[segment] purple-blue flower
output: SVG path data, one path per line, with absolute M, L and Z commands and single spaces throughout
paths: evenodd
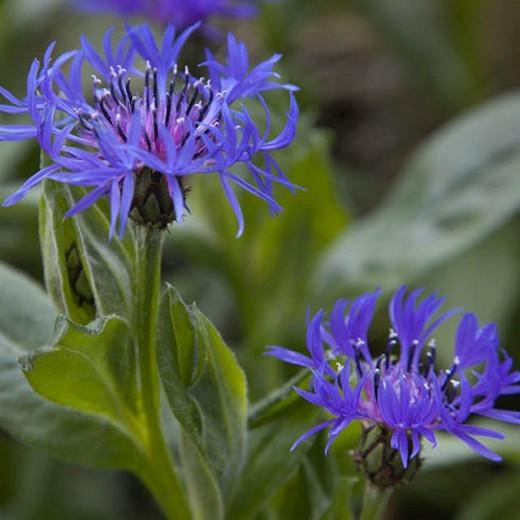
M 110 11 L 126 16 L 133 16 L 138 15 L 157 22 L 172 24 L 181 28 L 185 28 L 199 21 L 204 21 L 215 15 L 236 18 L 242 18 L 252 16 L 256 11 L 256 2 L 252 0 L 73 0 L 75 4 L 82 9 L 89 11 Z
M 166 191 L 168 201 L 158 195 L 159 205 L 172 216 L 160 225 L 173 220 L 181 221 L 185 208 L 186 181 L 193 175 L 218 174 L 225 194 L 238 219 L 240 236 L 244 226 L 243 215 L 232 185 L 238 186 L 265 201 L 274 215 L 282 209 L 273 197 L 273 184 L 294 188 L 273 157 L 272 152 L 288 146 L 295 137 L 298 109 L 293 93 L 296 87 L 280 83 L 273 67 L 280 57 L 276 56 L 256 66 L 250 66 L 247 47 L 229 34 L 226 63 L 219 63 L 208 51 L 204 65 L 207 75 L 198 77 L 178 63 L 179 53 L 197 24 L 176 37 L 174 26 L 168 26 L 161 43 L 157 44 L 148 26 L 129 27 L 115 46 L 112 42 L 112 30 L 105 34 L 102 54 L 84 37 L 80 49 L 52 58 L 54 44 L 49 47 L 41 64 L 36 59 L 28 72 L 26 97 L 18 98 L 0 86 L 0 94 L 8 103 L 0 105 L 1 112 L 26 115 L 26 124 L 0 126 L 0 142 L 36 138 L 49 159 L 48 165 L 34 175 L 3 203 L 8 207 L 23 198 L 30 188 L 47 178 L 89 189 L 87 195 L 68 211 L 68 217 L 84 210 L 104 196 L 110 198 L 112 235 L 119 220 L 119 235 L 123 234 L 128 217 L 145 206 L 142 184 L 146 181 L 151 192 Z M 263 94 L 271 90 L 288 91 L 289 103 L 285 128 L 276 136 L 271 136 L 269 107 Z M 87 93 L 82 92 L 85 74 L 91 74 L 92 86 Z M 253 117 L 249 109 L 251 102 L 257 103 L 261 117 Z M 247 174 L 238 175 L 233 168 L 242 164 Z
M 480 326 L 475 314 L 467 313 L 460 319 L 454 342 L 454 361 L 445 369 L 437 368 L 435 341 L 432 336 L 439 325 L 460 311 L 439 312 L 444 300 L 433 294 L 420 299 L 422 291 L 417 289 L 408 294 L 402 286 L 394 295 L 389 306 L 391 327 L 384 353 L 377 357 L 370 351 L 367 334 L 380 291 L 366 294 L 350 302 L 342 299 L 336 303 L 327 322 L 323 310 L 309 320 L 307 339 L 308 356 L 280 347 L 270 347 L 268 354 L 289 363 L 307 368 L 311 374 L 311 387 L 309 391 L 295 388 L 296 392 L 309 402 L 326 410 L 330 417 L 307 432 L 294 443 L 292 450 L 316 432 L 328 428 L 327 450 L 338 434 L 354 420 L 361 421 L 366 428 L 377 426 L 389 433 L 391 447 L 398 452 L 404 468 L 420 451 L 423 437 L 435 446 L 437 432 L 443 430 L 459 438 L 480 455 L 496 461 L 501 458 L 479 441 L 477 437 L 503 438 L 503 434 L 468 422 L 474 416 L 482 416 L 501 421 L 520 424 L 520 412 L 496 409 L 496 401 L 500 396 L 520 393 L 520 372 L 514 370 L 511 358 L 500 347 L 495 324 Z

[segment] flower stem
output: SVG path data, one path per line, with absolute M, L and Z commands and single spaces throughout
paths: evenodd
M 146 475 L 143 479 L 161 506 L 167 518 L 171 520 L 183 520 L 191 518 L 185 492 L 174 468 L 171 454 L 164 437 L 160 415 L 160 382 L 156 354 L 156 336 L 157 318 L 160 298 L 161 276 L 161 257 L 164 234 L 159 230 L 142 226 L 134 226 L 136 260 L 134 278 L 134 314 L 132 322 L 137 344 L 142 405 L 146 425 L 145 446 L 148 458 Z
M 374 486 L 367 480 L 365 485 L 362 508 L 360 520 L 380 520 L 385 510 L 392 492 L 391 488 L 382 490 Z

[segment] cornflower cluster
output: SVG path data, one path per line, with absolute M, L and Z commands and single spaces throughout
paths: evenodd
M 168 26 L 159 45 L 147 25 L 128 28 L 116 46 L 112 44 L 112 30 L 105 33 L 103 53 L 98 53 L 86 38 L 81 39 L 81 48 L 52 59 L 54 44 L 49 47 L 41 64 L 35 59 L 27 76 L 27 95 L 22 100 L 0 86 L 0 93 L 10 104 L 0 105 L 1 112 L 28 115 L 29 124 L 0 126 L 0 141 L 36 139 L 48 157 L 48 164 L 34 175 L 3 203 L 8 206 L 17 202 L 34 186 L 45 178 L 87 188 L 89 192 L 67 212 L 68 217 L 84 210 L 104 196 L 110 198 L 112 236 L 119 221 L 119 234 L 123 235 L 129 215 L 139 223 L 163 228 L 173 220 L 181 221 L 185 209 L 186 179 L 193 175 L 218 174 L 227 198 L 238 219 L 240 236 L 244 226 L 243 213 L 232 186 L 236 185 L 265 201 L 273 214 L 282 210 L 273 197 L 273 184 L 294 188 L 270 153 L 291 143 L 295 136 L 298 108 L 293 95 L 294 86 L 280 83 L 273 67 L 280 57 L 276 55 L 254 67 L 250 67 L 247 47 L 232 36 L 228 36 L 227 61 L 220 64 L 208 50 L 204 64 L 207 70 L 207 77 L 195 77 L 188 68 L 178 65 L 179 53 L 191 33 L 198 28 L 198 23 L 176 37 L 174 26 Z M 270 135 L 270 109 L 262 93 L 273 90 L 287 90 L 290 99 L 286 125 L 276 137 Z M 256 100 L 263 114 L 258 124 L 244 105 L 247 100 Z M 82 93 L 85 72 L 91 73 L 91 88 L 87 94 Z M 245 165 L 246 178 L 233 172 L 232 168 L 239 164 Z
M 441 324 L 458 313 L 457 309 L 437 314 L 445 300 L 432 294 L 419 301 L 422 289 L 415 290 L 407 296 L 405 287 L 401 287 L 390 300 L 389 311 L 392 327 L 383 353 L 375 358 L 369 346 L 368 333 L 380 291 L 365 294 L 349 302 L 341 299 L 335 304 L 327 323 L 323 310 L 318 311 L 309 321 L 307 335 L 308 356 L 278 346 L 270 347 L 268 354 L 289 363 L 307 368 L 311 373 L 311 391 L 293 388 L 299 395 L 314 405 L 323 408 L 331 417 L 315 426 L 296 441 L 292 449 L 319 431 L 328 428 L 327 452 L 337 436 L 355 420 L 361 421 L 366 429 L 378 428 L 389 441 L 392 455 L 398 453 L 404 469 L 420 452 L 423 437 L 436 446 L 436 433 L 443 430 L 459 438 L 480 455 L 496 461 L 501 458 L 475 438 L 479 436 L 501 439 L 503 435 L 491 429 L 468 423 L 473 415 L 520 424 L 520 413 L 495 408 L 497 397 L 520 393 L 520 372 L 512 370 L 512 360 L 504 350 L 500 350 L 496 326 L 492 323 L 480 327 L 475 314 L 465 313 L 460 320 L 454 342 L 454 360 L 446 370 L 436 367 L 436 345 L 432 335 Z

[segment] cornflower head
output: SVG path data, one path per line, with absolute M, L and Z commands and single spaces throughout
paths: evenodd
M 139 15 L 151 20 L 164 24 L 169 23 L 181 28 L 185 28 L 199 21 L 205 21 L 214 15 L 235 18 L 242 18 L 252 16 L 256 11 L 256 2 L 251 0 L 128 0 L 75 0 L 74 4 L 83 10 L 99 12 L 99 11 L 114 12 L 124 16 L 132 16 Z
M 98 53 L 86 38 L 81 38 L 81 48 L 52 59 L 54 44 L 49 47 L 41 64 L 36 59 L 29 70 L 26 95 L 22 100 L 0 86 L 0 93 L 9 104 L 0 105 L 0 111 L 12 114 L 25 114 L 29 120 L 28 124 L 0 126 L 0 141 L 36 139 L 49 159 L 48 164 L 29 179 L 12 195 L 4 201 L 4 207 L 17 203 L 34 186 L 45 178 L 87 188 L 89 192 L 67 212 L 70 217 L 105 197 L 110 199 L 111 237 L 119 224 L 119 235 L 123 235 L 129 215 L 137 223 L 163 228 L 173 221 L 181 221 L 186 207 L 187 180 L 193 175 L 218 175 L 225 194 L 238 220 L 238 236 L 243 232 L 244 218 L 232 185 L 238 186 L 265 201 L 274 215 L 282 209 L 273 197 L 273 183 L 293 190 L 293 186 L 270 153 L 289 145 L 295 137 L 298 109 L 293 93 L 295 86 L 280 83 L 273 67 L 280 57 L 276 55 L 254 67 L 250 67 L 247 47 L 229 34 L 226 61 L 220 64 L 208 50 L 203 65 L 207 71 L 206 77 L 197 77 L 178 63 L 179 53 L 191 33 L 197 28 L 197 23 L 176 37 L 174 26 L 168 26 L 159 45 L 147 25 L 128 27 L 119 42 L 113 46 L 111 29 L 104 36 L 103 53 Z M 288 91 L 289 105 L 285 127 L 277 136 L 271 136 L 269 107 L 263 94 L 272 90 Z M 263 114 L 259 123 L 250 114 L 244 103 L 250 100 L 257 102 Z M 91 88 L 83 93 L 83 78 L 91 73 Z M 232 168 L 243 164 L 246 175 L 240 176 Z
M 313 427 L 295 442 L 292 449 L 319 431 L 328 429 L 326 452 L 339 434 L 355 420 L 361 421 L 364 430 L 357 458 L 358 464 L 372 482 L 380 487 L 391 486 L 413 476 L 420 460 L 421 442 L 423 438 L 435 446 L 437 431 L 445 431 L 457 437 L 482 456 L 497 461 L 501 459 L 475 437 L 503 438 L 503 434 L 468 422 L 472 416 L 481 416 L 520 425 L 520 412 L 497 409 L 494 404 L 499 396 L 520 393 L 520 372 L 512 370 L 512 361 L 505 351 L 500 351 L 496 326 L 492 324 L 480 326 L 474 313 L 462 314 L 454 340 L 454 358 L 451 366 L 441 370 L 436 363 L 436 345 L 432 335 L 441 324 L 458 313 L 457 309 L 439 313 L 444 300 L 433 294 L 420 299 L 423 290 L 417 289 L 408 294 L 402 286 L 392 298 L 389 307 L 391 326 L 384 352 L 376 357 L 370 349 L 368 332 L 380 291 L 365 294 L 351 301 L 340 300 L 335 304 L 327 321 L 323 310 L 317 313 L 308 321 L 307 344 L 308 356 L 277 346 L 270 347 L 268 354 L 291 364 L 305 367 L 311 374 L 311 390 L 293 389 L 303 398 L 326 411 L 330 418 Z

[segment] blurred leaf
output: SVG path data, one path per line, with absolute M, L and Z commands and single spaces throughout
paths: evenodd
M 40 287 L 16 270 L 0 263 L 0 344 L 3 350 L 10 348 L 13 354 L 19 354 L 42 345 L 49 341 L 53 335 L 56 313 L 49 300 Z
M 299 372 L 284 384 L 278 388 L 274 390 L 250 407 L 248 418 L 249 426 L 265 419 L 271 414 L 275 413 L 295 399 L 294 386 L 299 385 L 304 382 L 309 380 L 310 374 L 307 369 L 301 369 Z
M 13 181 L 16 177 L 17 171 L 27 158 L 34 153 L 34 144 L 28 141 L 13 141 L 7 145 L 0 146 L 0 163 L 2 167 L 0 171 L 0 179 L 2 180 L 2 184 L 9 180 Z
M 499 518 L 502 520 L 517 520 L 519 515 L 518 506 L 518 495 L 520 488 L 520 475 L 517 473 L 506 473 L 485 484 L 484 486 L 480 486 L 474 494 L 468 501 L 463 504 L 463 509 L 456 517 L 457 520 L 493 520 Z
M 514 314 L 519 295 L 520 279 L 520 243 L 518 239 L 520 228 L 520 221 L 517 217 L 508 225 L 492 234 L 481 242 L 451 260 L 434 268 L 425 278 L 420 280 L 419 285 L 432 289 L 447 297 L 450 306 L 462 307 L 475 313 L 482 322 L 493 322 L 497 324 L 503 338 L 510 326 L 515 326 Z M 448 366 L 453 356 L 453 349 L 447 347 L 453 343 L 458 320 L 454 319 L 449 321 L 436 331 L 436 339 L 439 345 L 444 345 L 448 348 L 438 348 L 437 355 L 442 365 Z M 506 345 L 504 341 L 504 345 L 514 355 L 515 344 Z
M 185 435 L 194 448 L 191 455 L 189 449 L 185 454 L 189 477 L 188 484 L 194 505 L 201 510 L 201 518 L 219 518 L 224 513 L 213 508 L 221 502 L 215 482 L 219 485 L 223 497 L 227 496 L 236 484 L 244 461 L 246 436 L 247 389 L 245 377 L 232 352 L 225 344 L 217 331 L 205 316 L 194 306 L 186 306 L 172 287 L 168 286 L 161 305 L 158 330 L 158 351 L 160 372 L 171 409 L 183 428 Z M 210 493 L 201 495 L 201 488 Z
M 442 10 L 450 36 L 453 46 L 458 52 L 472 75 L 474 82 L 480 84 L 474 86 L 484 86 L 486 80 L 484 66 L 484 62 L 482 30 L 482 18 L 484 14 L 483 7 L 487 5 L 487 0 L 441 0 Z
M 354 517 L 349 506 L 350 497 L 354 481 L 351 477 L 341 477 L 337 485 L 337 488 L 330 506 L 323 516 L 323 520 L 353 520 Z
M 35 276 L 40 276 L 41 270 L 41 261 L 40 246 L 38 238 L 38 193 L 34 192 L 13 207 L 0 209 L 0 261 L 15 265 L 20 269 L 28 271 Z M 0 187 L 0 202 L 17 189 L 17 185 L 8 184 Z
M 448 17 L 441 11 L 442 3 L 425 0 L 417 0 L 412 3 L 401 0 L 353 0 L 354 4 L 396 48 L 411 67 L 416 76 L 423 80 L 424 85 L 436 95 L 438 100 L 449 110 L 466 105 L 475 98 L 478 77 L 473 76 L 473 62 L 467 63 L 466 57 L 455 44 L 448 29 L 441 23 Z M 478 0 L 474 0 L 475 8 Z
M 482 457 L 474 452 L 461 441 L 457 438 L 444 434 L 438 434 L 438 448 L 432 448 L 429 444 L 425 444 L 422 453 L 425 458 L 424 470 L 435 469 L 444 466 L 458 464 L 473 459 L 485 461 Z M 520 466 L 520 430 L 518 426 L 481 421 L 478 424 L 500 432 L 506 435 L 505 440 L 489 439 L 485 439 L 484 444 L 503 457 L 506 462 Z
M 131 274 L 133 253 L 129 229 L 122 241 L 115 237 L 108 241 L 109 223 L 102 210 L 96 204 L 72 218 L 65 218 L 64 214 L 84 195 L 84 191 L 77 189 L 73 190 L 65 185 L 52 181 L 45 181 L 43 185 L 43 193 L 40 212 L 40 233 L 44 262 L 44 271 L 47 288 L 58 308 L 76 322 L 86 324 L 97 315 L 117 314 L 124 317 L 130 317 L 132 294 Z
M 5 437 L 0 437 L 0 445 L 4 445 L 9 451 L 13 467 L 2 465 L 3 475 L 2 486 L 8 485 L 13 487 L 13 493 L 9 500 L 0 500 L 0 519 L 5 520 L 50 520 L 56 518 L 63 520 L 113 520 L 122 516 L 129 520 L 140 517 L 131 510 L 131 503 L 126 506 L 119 473 L 82 468 L 76 465 L 64 464 L 42 453 L 24 447 Z M 97 497 L 95 501 L 91 500 L 93 496 Z
M 0 260 L 17 265 L 20 269 L 26 269 L 35 274 L 41 272 L 39 243 L 37 239 L 38 233 L 38 189 L 14 206 L 9 208 L 0 208 Z M 32 167 L 31 159 L 34 154 L 34 147 L 32 143 L 20 142 L 0 143 L 0 162 L 1 166 L 0 173 L 0 203 L 17 189 L 22 182 L 17 180 L 15 174 L 21 172 L 26 171 Z
M 5 266 L 0 267 L 0 394 L 0 425 L 18 440 L 65 460 L 103 468 L 111 467 L 140 468 L 139 451 L 133 440 L 117 425 L 105 417 L 89 414 L 48 401 L 33 391 L 22 372 L 16 357 L 33 353 L 36 348 L 50 342 L 56 312 L 40 288 L 16 271 Z M 56 383 L 64 374 L 60 373 Z M 83 385 L 80 379 L 76 385 Z
M 422 146 L 409 163 L 396 188 L 379 210 L 342 234 L 325 255 L 315 277 L 314 286 L 317 292 L 335 296 L 349 288 L 361 288 L 377 284 L 390 288 L 413 279 L 439 264 L 448 260 L 484 238 L 508 221 L 518 211 L 520 204 L 520 94 L 511 94 L 500 98 L 464 116 L 444 129 Z

